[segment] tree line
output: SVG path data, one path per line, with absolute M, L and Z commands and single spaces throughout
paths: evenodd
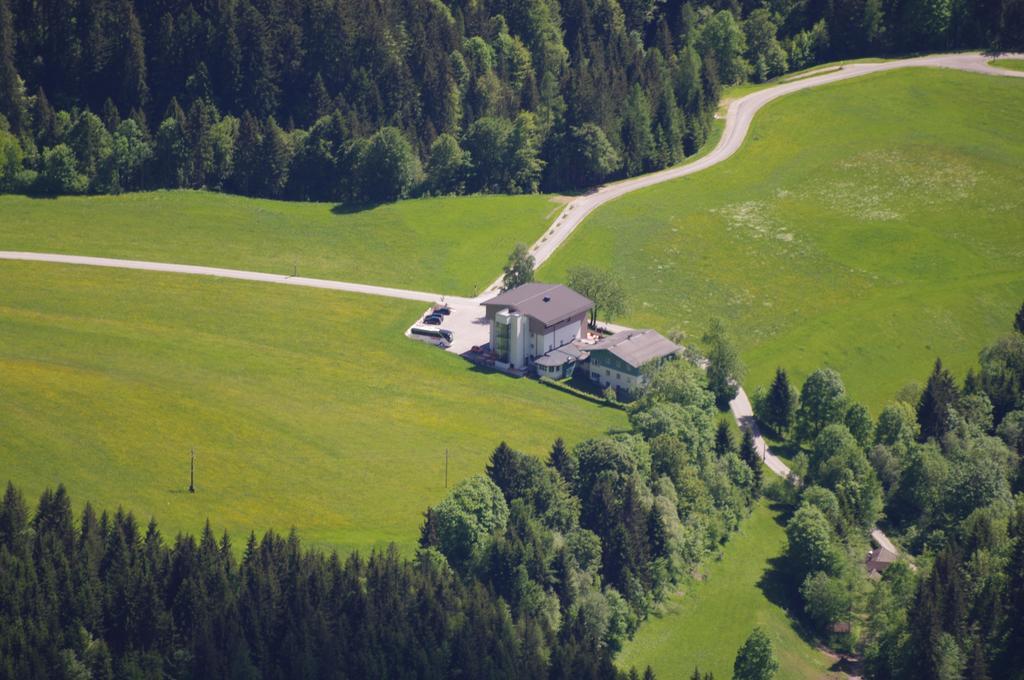
M 908 385 L 873 421 L 866 408 L 850 399 L 837 372 L 825 368 L 810 374 L 798 394 L 781 368 L 769 389 L 759 390 L 754 399 L 756 417 L 795 455 L 789 500 L 798 506 L 788 524 L 788 576 L 809 621 L 823 638 L 842 648 L 863 654 L 869 678 L 1024 678 L 1024 367 L 1024 306 L 1016 317 L 1014 331 L 980 352 L 978 370 L 971 369 L 960 384 L 938 359 L 924 386 Z M 909 554 L 884 571 L 877 583 L 868 579 L 864 566 L 868 546 L 867 531 L 881 520 Z
M 766 79 L 831 58 L 946 48 L 1019 46 L 1024 44 L 1024 0 L 847 0 L 755 3 L 749 0 L 530 0 L 526 1 L 234 0 L 195 2 L 187 0 L 0 0 L 0 191 L 49 194 L 108 193 L 167 187 L 203 188 L 264 197 L 361 203 L 391 200 L 408 195 L 571 190 L 668 166 L 697 151 L 709 136 L 722 84 Z
M 626 678 L 612 666 L 610 652 L 568 632 L 564 638 L 549 636 L 543 623 L 511 611 L 484 582 L 457 577 L 446 565 L 428 557 L 401 559 L 393 546 L 364 558 L 355 553 L 345 558 L 302 547 L 295 532 L 285 537 L 270 531 L 259 541 L 251 534 L 239 561 L 227 536 L 217 539 L 207 525 L 199 538 L 180 534 L 168 545 L 154 520 L 143 527 L 130 512 L 98 513 L 88 503 L 76 519 L 64 486 L 43 493 L 32 516 L 20 492 L 9 483 L 0 508 L 0 675 L 4 678 L 336 678 L 549 677 Z
M 518 452 L 503 443 L 494 450 L 484 473 L 460 482 L 443 501 L 426 511 L 416 557 L 403 560 L 394 549 L 346 557 L 303 548 L 297 534 L 250 536 L 239 560 L 226 534 L 218 540 L 208 524 L 199 537 L 179 535 L 167 543 L 153 519 L 144 528 L 130 512 L 97 513 L 88 503 L 76 519 L 65 487 L 43 493 L 32 515 L 21 493 L 9 483 L 0 511 L 0 677 L 94 678 L 131 677 L 340 678 L 421 677 L 640 678 L 615 669 L 612 657 L 645 616 L 701 561 L 718 550 L 760 495 L 759 461 L 741 458 L 736 447 L 715 447 L 715 402 L 702 370 L 683 360 L 663 364 L 630 408 L 631 432 L 595 438 L 569 448 L 557 439 L 546 460 Z M 756 635 L 741 664 L 764 663 L 765 641 Z

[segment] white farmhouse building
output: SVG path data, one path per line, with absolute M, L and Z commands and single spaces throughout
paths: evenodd
M 555 284 L 528 283 L 503 293 L 483 303 L 490 326 L 490 347 L 499 362 L 513 369 L 524 370 L 535 364 L 540 375 L 562 376 L 582 356 L 573 343 L 580 339 L 587 313 L 594 307 L 592 301 L 567 287 Z
M 618 392 L 628 394 L 633 393 L 644 384 L 645 377 L 644 370 L 646 366 L 674 359 L 683 348 L 669 340 L 656 331 L 648 330 L 623 330 L 588 347 L 589 359 L 587 366 L 591 380 L 601 386 L 615 388 Z

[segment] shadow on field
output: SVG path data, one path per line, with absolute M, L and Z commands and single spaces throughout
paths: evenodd
M 331 213 L 335 215 L 349 215 L 371 210 L 385 204 L 385 202 L 367 202 L 363 203 L 341 203 L 334 205 L 331 209 Z
M 813 646 L 819 642 L 804 619 L 798 590 L 799 584 L 795 583 L 793 576 L 788 567 L 788 557 L 784 554 L 768 559 L 768 567 L 762 575 L 757 585 L 768 600 L 783 609 L 786 613 L 792 628 L 804 641 Z M 793 513 L 793 507 L 778 503 L 772 503 L 770 508 L 774 514 L 774 520 L 779 526 L 784 527 Z

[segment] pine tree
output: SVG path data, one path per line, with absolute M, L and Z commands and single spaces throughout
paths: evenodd
M 1011 673 L 1019 673 L 1024 666 L 1024 511 L 1018 509 L 1010 524 L 1010 536 L 1014 541 L 1009 561 L 1005 569 L 1007 583 L 1004 604 L 1005 609 L 1004 628 L 1000 633 L 1004 642 L 997 659 L 998 667 L 993 669 L 998 677 L 1011 677 Z
M 6 547 L 11 553 L 18 555 L 27 547 L 29 523 L 28 514 L 28 508 L 20 491 L 9 481 L 6 488 L 0 512 L 0 546 Z
M 578 472 L 578 460 L 566 447 L 563 439 L 559 437 L 555 441 L 549 455 L 549 459 L 547 464 L 555 469 L 566 483 L 572 486 L 575 482 Z
M 793 423 L 796 407 L 796 394 L 789 381 L 786 371 L 781 368 L 777 368 L 776 374 L 766 399 L 766 405 L 768 413 L 769 425 L 781 434 L 787 432 Z
M 121 121 L 120 114 L 117 107 L 114 103 L 112 99 L 108 97 L 104 103 L 101 116 L 102 121 L 108 132 L 113 133 Z
M 1014 322 L 1014 329 L 1020 333 L 1024 333 L 1024 302 L 1016 314 Z
M 56 116 L 41 85 L 37 90 L 32 111 L 32 127 L 36 143 L 41 147 L 49 147 L 57 144 L 57 129 Z
M 149 93 L 147 78 L 145 46 L 141 26 L 136 14 L 131 0 L 119 0 L 116 20 L 114 25 L 120 33 L 117 37 L 119 57 L 114 60 L 118 70 L 116 77 L 119 89 L 119 104 L 127 110 L 144 107 L 148 103 Z
M 238 193 L 245 195 L 253 195 L 258 189 L 259 168 L 262 162 L 263 133 L 259 121 L 246 110 L 242 115 L 240 121 L 235 153 L 234 168 L 231 184 Z
M 507 498 L 517 476 L 518 459 L 521 454 L 513 451 L 504 440 L 492 453 L 491 457 L 485 468 L 485 473 L 505 493 Z
M 949 425 L 948 420 L 950 408 L 956 405 L 960 397 L 959 391 L 952 375 L 943 368 L 941 359 L 936 359 L 933 371 L 921 396 L 917 408 L 917 419 L 921 427 L 920 439 L 925 442 L 930 438 L 940 438 L 947 432 Z
M 716 454 L 720 457 L 736 451 L 736 444 L 733 432 L 728 423 L 724 420 L 720 420 L 716 429 L 714 449 Z
M 186 101 L 194 103 L 199 100 L 204 100 L 212 105 L 214 100 L 213 93 L 213 88 L 208 70 L 205 62 L 201 61 L 196 67 L 195 72 L 189 76 L 185 84 L 185 89 Z
M 983 394 L 984 389 L 980 378 L 972 366 L 968 371 L 965 377 L 963 390 L 962 392 L 964 396 Z
M 639 83 L 635 83 L 627 101 L 623 119 L 621 135 L 623 148 L 623 170 L 628 177 L 654 169 L 654 143 L 649 102 Z
M 0 114 L 6 118 L 12 129 L 17 133 L 28 130 L 24 98 L 24 86 L 15 67 L 15 41 L 14 20 L 8 5 L 8 0 L 0 0 Z
M 763 475 L 762 460 L 761 456 L 757 450 L 753 433 L 751 429 L 744 429 L 743 436 L 739 452 L 741 458 L 752 470 L 754 477 L 754 483 L 753 488 L 755 496 L 759 496 L 763 485 Z
M 325 116 L 329 116 L 332 111 L 332 101 L 320 72 L 318 71 L 309 92 L 309 114 L 308 118 L 309 122 L 313 122 Z
M 199 188 L 205 185 L 208 178 L 214 169 L 214 153 L 213 127 L 217 124 L 219 117 L 216 108 L 208 98 L 197 98 L 193 103 L 188 113 L 187 123 L 188 135 L 188 145 L 190 153 L 188 176 L 186 182 L 188 186 Z

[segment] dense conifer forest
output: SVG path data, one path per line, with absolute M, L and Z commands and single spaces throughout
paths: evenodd
M 760 461 L 741 458 L 734 445 L 714 446 L 715 407 L 702 370 L 683 360 L 663 367 L 630 410 L 633 431 L 585 441 L 570 449 L 557 439 L 546 461 L 498 445 L 484 473 L 461 481 L 442 502 L 425 511 L 420 548 L 412 559 L 401 559 L 393 549 L 361 558 L 302 549 L 297 534 L 250 536 L 239 561 L 227 536 L 218 540 L 207 525 L 198 540 L 189 535 L 164 540 L 154 519 L 144 528 L 130 512 L 98 513 L 88 505 L 76 519 L 67 490 L 45 491 L 32 515 L 21 493 L 10 483 L 0 507 L 0 678 L 219 677 L 252 678 L 435 678 L 625 678 L 612 664 L 614 654 L 652 608 L 735 530 L 761 492 Z
M 406 195 L 570 190 L 671 165 L 696 152 L 707 139 L 722 85 L 748 80 L 759 81 L 834 58 L 966 47 L 1007 48 L 1024 44 L 1024 0 L 714 0 L 449 0 L 303 0 L 297 3 L 278 0 L 0 0 L 0 191 L 47 194 L 108 193 L 165 187 L 205 188 L 266 197 L 365 203 L 392 200 Z

